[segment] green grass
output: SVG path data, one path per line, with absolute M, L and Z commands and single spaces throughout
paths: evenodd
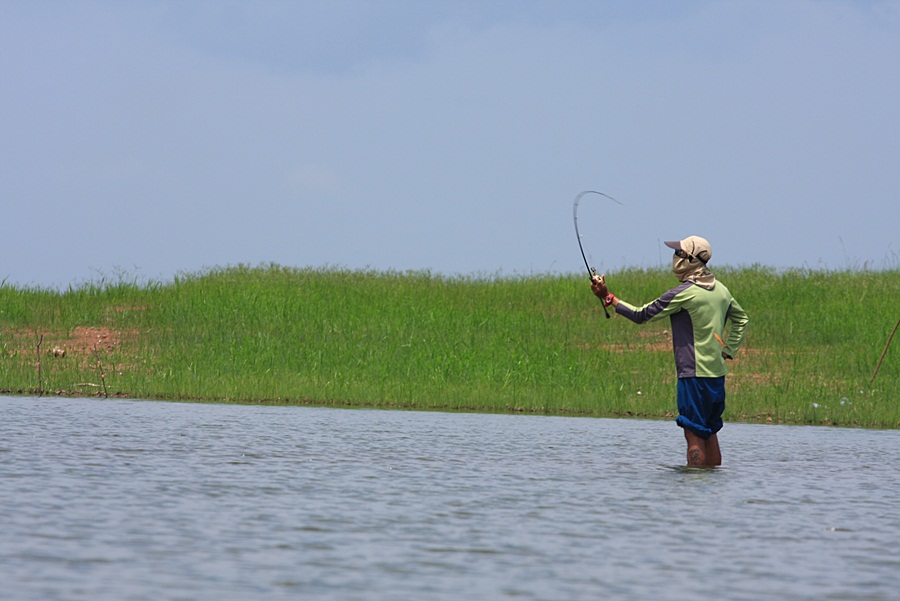
M 58 291 L 0 285 L 0 391 L 16 394 L 102 395 L 104 383 L 110 395 L 142 398 L 503 412 L 515 411 L 565 415 L 671 417 L 674 411 L 674 373 L 667 321 L 639 327 L 622 318 L 606 319 L 584 276 L 449 278 L 430 274 L 271 267 L 241 266 L 179 276 L 171 283 L 102 282 Z M 875 383 L 869 382 L 899 313 L 900 271 L 861 272 L 777 271 L 755 267 L 715 270 L 752 317 L 745 347 L 730 369 L 727 420 L 900 428 L 900 340 L 890 347 Z M 631 269 L 608 275 L 611 290 L 636 305 L 652 300 L 676 282 L 668 271 Z

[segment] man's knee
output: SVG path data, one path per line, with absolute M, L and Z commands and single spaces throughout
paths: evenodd
M 687 452 L 688 466 L 701 466 L 718 465 L 721 461 L 720 454 L 717 458 L 717 449 L 709 449 L 707 441 L 689 430 L 685 427 L 684 432 L 688 447 Z
M 697 445 L 690 445 L 687 453 L 688 461 L 688 465 L 693 466 L 701 466 L 706 465 L 705 449 Z

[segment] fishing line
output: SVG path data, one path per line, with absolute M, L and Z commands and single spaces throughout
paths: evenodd
M 579 231 L 578 224 L 578 209 L 581 198 L 587 194 L 595 194 L 606 198 L 620 205 L 623 205 L 618 200 L 604 193 L 592 190 L 588 190 L 579 193 L 575 198 L 573 205 L 573 218 L 576 235 L 583 260 L 589 276 L 592 281 L 597 275 L 597 270 L 588 263 L 582 242 L 582 237 Z M 605 305 L 603 307 L 607 319 L 611 317 Z

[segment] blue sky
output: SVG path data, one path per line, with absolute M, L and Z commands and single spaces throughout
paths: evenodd
M 572 225 L 572 200 L 583 189 L 601 190 L 621 200 L 622 206 L 587 199 L 579 222 L 590 258 L 602 271 L 669 264 L 662 241 L 698 234 L 711 240 L 715 264 L 835 269 L 898 267 L 900 253 L 900 2 L 825 1 L 490 1 L 50 1 L 0 0 L 0 200 L 5 227 L 0 242 L 0 279 L 14 285 L 65 286 L 106 277 L 166 280 L 177 274 L 240 263 L 491 275 L 581 271 L 583 267 Z

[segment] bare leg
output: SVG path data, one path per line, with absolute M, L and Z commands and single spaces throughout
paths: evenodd
M 721 465 L 721 455 L 717 435 L 712 435 L 707 441 L 701 438 L 689 430 L 685 428 L 684 433 L 687 444 L 687 462 L 689 466 L 706 467 Z
M 705 465 L 706 458 L 705 453 L 705 441 L 685 428 L 684 435 L 687 442 L 687 462 L 688 466 L 701 466 Z
M 706 441 L 706 454 L 707 464 L 713 466 L 721 466 L 722 460 L 717 434 L 713 434 Z

